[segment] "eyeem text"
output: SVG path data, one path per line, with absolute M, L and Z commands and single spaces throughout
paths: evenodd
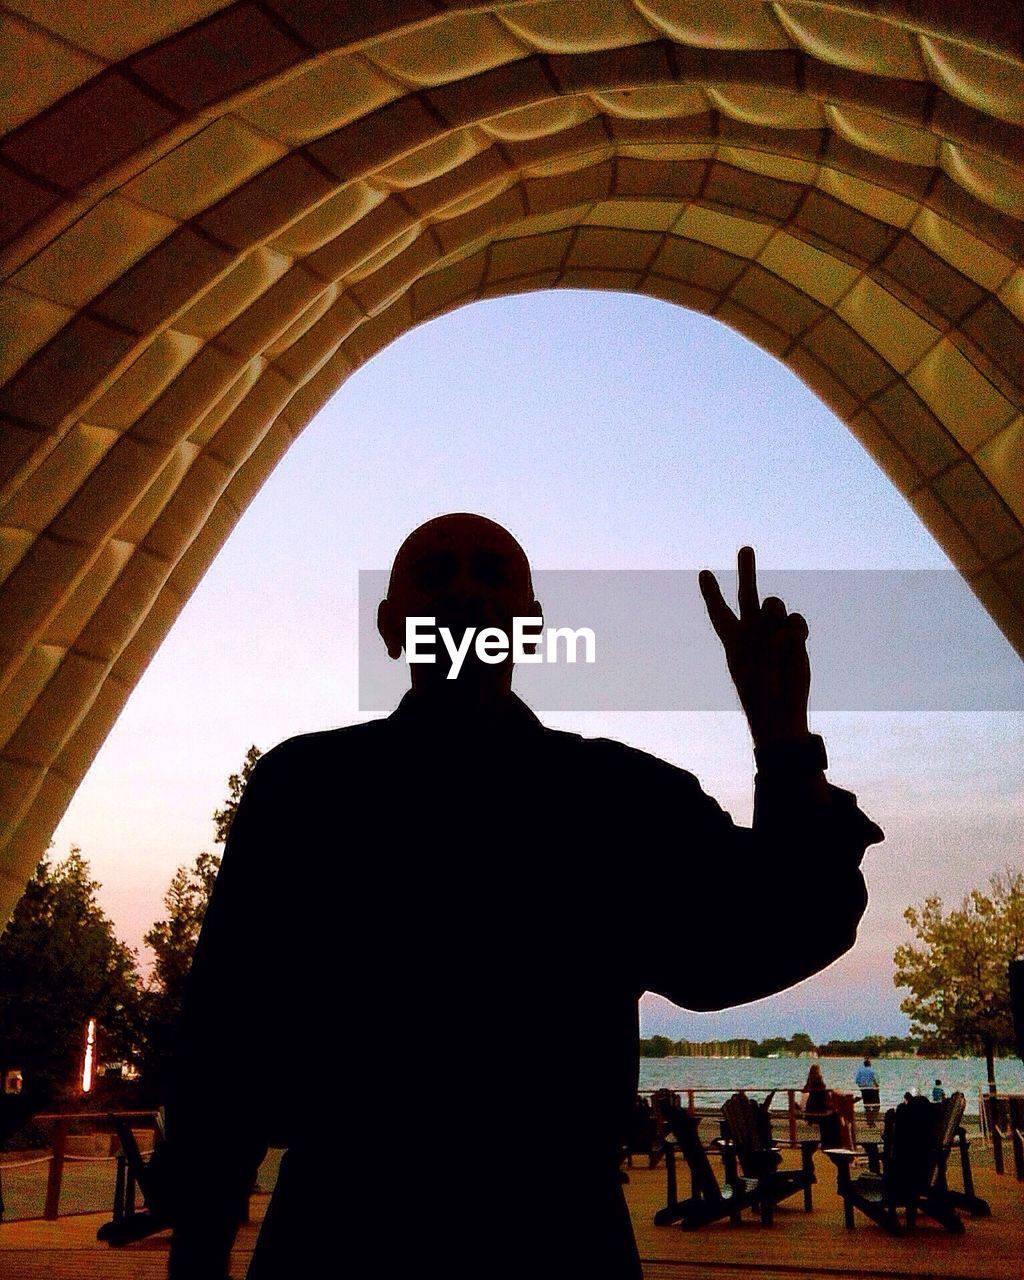
M 417 617 L 406 618 L 405 648 L 406 660 L 410 663 L 434 663 L 438 660 L 435 647 L 438 634 L 451 660 L 451 666 L 446 679 L 456 679 L 472 646 L 479 661 L 495 665 L 505 661 L 510 652 L 515 663 L 566 662 L 577 663 L 577 646 L 582 639 L 584 649 L 583 662 L 590 664 L 596 661 L 596 641 L 594 631 L 589 628 L 550 627 L 544 633 L 542 620 L 534 616 L 514 617 L 511 643 L 507 634 L 499 627 L 466 627 L 457 643 L 449 627 L 435 628 L 435 617 Z M 559 658 L 559 641 L 564 641 L 564 659 Z

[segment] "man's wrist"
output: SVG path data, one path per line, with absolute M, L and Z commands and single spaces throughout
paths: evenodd
M 754 745 L 754 752 L 758 773 L 816 774 L 824 771 L 829 766 L 824 742 L 820 735 L 808 733 L 798 737 Z

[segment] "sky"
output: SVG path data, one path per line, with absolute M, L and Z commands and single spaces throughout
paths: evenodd
M 140 948 L 174 870 L 213 845 L 212 815 L 251 742 L 265 749 L 294 734 L 368 718 L 358 705 L 357 603 L 359 570 L 386 569 L 408 531 L 445 510 L 475 510 L 507 526 L 524 545 L 535 569 L 730 569 L 740 545 L 754 545 L 760 569 L 950 569 L 950 562 L 906 502 L 847 429 L 785 366 L 715 320 L 654 299 L 599 292 L 553 291 L 477 303 L 407 333 L 350 377 L 299 438 L 245 513 L 146 671 L 55 832 L 54 857 L 79 844 L 101 886 L 100 900 L 126 942 Z M 719 1013 L 692 1014 L 649 994 L 640 1006 L 643 1032 L 702 1039 L 809 1031 L 815 1039 L 908 1030 L 892 980 L 892 951 L 910 937 L 901 912 L 933 893 L 952 903 L 1000 869 L 1021 863 L 1024 844 L 1024 712 L 992 711 L 819 711 L 811 721 L 828 743 L 831 781 L 853 791 L 887 837 L 864 861 L 870 901 L 855 948 L 823 973 L 770 999 Z M 552 712 L 542 718 L 554 727 L 626 741 L 689 769 L 738 821 L 750 821 L 754 775 L 748 732 L 738 712 Z M 1012 653 L 966 586 L 951 609 L 950 627 Z M 693 913 L 722 921 L 721 946 L 734 946 L 717 903 L 694 903 Z M 666 924 L 664 903 L 652 888 L 651 921 Z M 561 993 L 567 1027 L 573 1025 L 572 993 Z M 815 619 L 808 615 L 813 673 Z

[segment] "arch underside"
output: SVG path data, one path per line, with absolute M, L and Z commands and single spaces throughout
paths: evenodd
M 566 0 L 482 6 L 319 4 L 310 1 L 164 6 L 126 35 L 101 3 L 84 30 L 34 0 L 19 0 L 7 31 L 17 67 L 48 67 L 5 102 L 0 309 L 0 689 L 0 905 L 9 909 L 133 686 L 239 516 L 298 433 L 352 371 L 410 327 L 476 299 L 541 288 L 613 288 L 648 294 L 715 316 L 779 357 L 834 409 L 907 498 L 1019 652 L 1024 653 L 1024 87 L 1021 34 L 1001 11 L 936 4 L 926 27 L 912 4 Z

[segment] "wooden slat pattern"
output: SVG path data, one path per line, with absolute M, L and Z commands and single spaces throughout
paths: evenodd
M 626 1193 L 644 1264 L 645 1280 L 689 1280 L 694 1277 L 717 1276 L 731 1280 L 884 1280 L 1019 1280 L 1024 1246 L 1024 1188 L 1010 1176 L 996 1177 L 980 1152 L 975 1171 L 977 1192 L 991 1202 L 992 1218 L 966 1220 L 966 1235 L 956 1238 L 925 1221 L 909 1236 L 897 1241 L 861 1217 L 854 1232 L 845 1231 L 832 1167 L 818 1155 L 814 1211 L 808 1215 L 794 1202 L 777 1206 L 775 1226 L 763 1229 L 749 1212 L 738 1229 L 726 1221 L 695 1232 L 653 1227 L 652 1215 L 664 1200 L 664 1169 L 633 1168 Z M 165 1233 L 117 1251 L 96 1243 L 95 1234 L 105 1215 L 81 1215 L 50 1223 L 41 1221 L 0 1224 L 0 1273 L 4 1280 L 164 1280 L 169 1234 Z M 269 1197 L 261 1196 L 252 1200 L 253 1223 L 241 1229 L 231 1274 L 242 1277 Z M 473 1171 L 460 1163 L 451 1172 L 453 1202 L 458 1202 L 458 1182 Z M 344 1241 L 339 1233 L 337 1257 L 328 1261 L 329 1268 L 342 1265 Z M 546 1175 L 556 1177 L 562 1164 L 551 1159 Z M 796 1161 L 798 1153 L 789 1152 L 786 1166 Z M 486 1277 L 486 1260 L 482 1258 L 480 1275 Z M 951 1182 L 956 1186 L 956 1171 L 951 1168 Z

